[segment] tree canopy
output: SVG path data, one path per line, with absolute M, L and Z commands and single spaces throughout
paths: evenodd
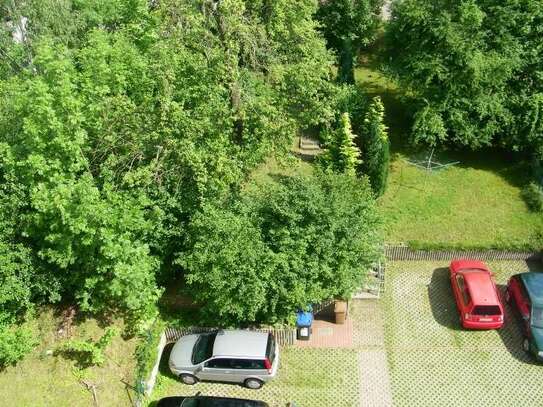
M 155 3 L 144 0 L 86 1 L 72 0 L 29 0 L 1 2 L 0 69 L 0 171 L 2 226 L 0 233 L 0 255 L 5 261 L 0 278 L 2 284 L 0 321 L 13 322 L 18 311 L 36 302 L 72 301 L 88 312 L 118 312 L 136 321 L 151 316 L 160 291 L 159 285 L 176 253 L 184 250 L 189 231 L 186 226 L 208 201 L 223 198 L 240 188 L 250 170 L 271 154 L 287 152 L 298 129 L 322 123 L 334 116 L 335 87 L 329 81 L 332 58 L 316 28 L 314 2 L 222 0 L 167 0 Z
M 308 179 L 286 179 L 269 188 L 246 189 L 252 170 L 271 156 L 284 157 L 301 130 L 336 126 L 342 112 L 362 112 L 363 97 L 350 86 L 340 86 L 333 82 L 334 55 L 327 48 L 315 15 L 319 7 L 315 0 L 20 0 L 0 0 L 0 261 L 0 366 L 18 361 L 35 343 L 21 322 L 41 304 L 68 303 L 89 314 L 112 314 L 122 316 L 132 331 L 156 315 L 158 299 L 169 280 L 182 279 L 209 313 L 226 323 L 270 322 L 285 321 L 296 307 L 326 298 L 347 295 L 360 285 L 365 272 L 379 255 L 380 231 L 367 181 L 332 173 Z M 369 30 L 364 9 L 356 11 L 356 41 L 362 43 Z M 348 118 L 343 121 L 343 134 L 351 138 Z M 356 157 L 347 158 L 348 172 L 353 173 Z
M 391 21 L 387 31 L 388 66 L 415 99 L 414 111 L 413 140 L 418 143 L 465 146 L 475 149 L 493 145 L 505 146 L 510 149 L 527 151 L 540 150 L 543 143 L 543 43 L 541 39 L 543 32 L 543 4 L 537 0 L 508 0 L 497 3 L 485 0 L 465 0 L 461 1 L 441 0 L 429 2 L 422 0 L 406 0 L 394 3 Z
M 271 185 L 258 185 L 248 189 L 234 205 L 205 205 L 192 221 L 190 251 L 179 260 L 187 271 L 187 279 L 191 291 L 209 314 L 222 321 L 224 325 L 261 321 L 271 323 L 282 322 L 293 317 L 295 309 L 335 297 L 348 297 L 361 286 L 367 273 L 381 256 L 381 222 L 375 207 L 372 193 L 366 178 L 361 180 L 348 174 L 323 173 L 313 177 L 286 177 Z
M 354 62 L 360 49 L 368 45 L 375 39 L 380 22 L 380 15 L 384 0 L 321 0 L 316 16 L 321 24 L 321 29 L 330 48 L 335 51 L 338 57 L 338 78 L 340 82 L 349 83 L 354 83 Z

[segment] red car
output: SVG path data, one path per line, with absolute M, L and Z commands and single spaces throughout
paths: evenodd
M 453 260 L 450 265 L 450 276 L 452 288 L 460 315 L 460 320 L 463 327 L 471 329 L 497 329 L 502 327 L 504 322 L 504 309 L 502 304 L 491 272 L 483 262 L 474 260 Z

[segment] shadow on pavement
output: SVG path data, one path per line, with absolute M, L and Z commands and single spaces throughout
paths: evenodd
M 428 295 L 432 313 L 435 320 L 441 325 L 453 330 L 462 330 L 459 320 L 459 316 L 456 304 L 454 299 L 454 295 L 450 286 L 449 273 L 448 268 L 438 268 L 433 271 L 430 283 L 428 286 Z

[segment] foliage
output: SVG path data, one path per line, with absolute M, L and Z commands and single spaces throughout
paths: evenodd
M 311 177 L 282 177 L 277 184 L 256 186 L 247 190 L 239 200 L 206 205 L 191 223 L 191 249 L 179 259 L 185 270 L 185 278 L 191 292 L 212 321 L 221 325 L 248 324 L 259 322 L 272 323 L 288 321 L 297 307 L 335 297 L 348 297 L 361 285 L 366 273 L 380 256 L 380 220 L 376 212 L 371 192 L 367 182 L 345 174 L 326 173 Z
M 157 351 L 161 336 L 164 331 L 165 325 L 159 320 L 155 320 L 152 326 L 139 334 L 139 342 L 135 350 L 134 355 L 136 362 L 136 367 L 135 378 L 136 382 L 135 386 L 139 396 L 144 395 L 144 383 L 147 379 L 150 372 L 153 367 L 157 357 Z
M 17 362 L 33 350 L 37 343 L 29 329 L 24 327 L 12 327 L 0 326 L 0 368 L 15 364 Z
M 351 125 L 348 113 L 342 113 L 338 128 L 331 132 L 330 136 L 325 136 L 325 152 L 318 157 L 319 164 L 325 168 L 352 176 L 356 175 L 357 166 L 361 163 L 360 156 L 360 151 L 355 142 L 357 136 L 352 132 Z
M 362 164 L 361 169 L 362 173 L 368 175 L 373 190 L 376 196 L 380 196 L 384 193 L 387 182 L 390 158 L 389 143 L 387 132 L 387 128 L 384 123 L 384 107 L 379 97 L 375 97 L 369 107 L 364 120 L 364 130 L 360 139 L 362 147 Z
M 76 303 L 82 311 L 92 313 L 115 312 L 125 317 L 133 329 L 154 316 L 161 283 L 172 277 L 175 254 L 186 251 L 191 218 L 206 202 L 223 199 L 241 187 L 250 171 L 271 154 L 286 154 L 298 129 L 329 122 L 333 118 L 336 88 L 330 83 L 332 60 L 313 18 L 317 5 L 313 0 L 293 1 L 241 0 L 216 1 L 168 0 L 150 3 L 146 0 L 30 0 L 19 2 L 1 1 L 0 48 L 0 212 L 0 255 L 7 265 L 0 273 L 6 291 L 0 289 L 0 320 L 12 321 L 33 304 L 64 300 Z M 13 24 L 20 24 L 22 16 L 29 18 L 22 41 L 12 42 Z
M 327 41 L 329 47 L 338 54 L 338 80 L 343 83 L 354 83 L 354 61 L 361 47 L 367 46 L 375 39 L 380 20 L 380 14 L 383 0 L 335 0 L 331 1 L 321 1 L 316 17 L 322 25 L 321 29 Z
M 407 0 L 394 3 L 393 16 L 387 31 L 388 67 L 415 99 L 412 135 L 414 142 L 433 145 L 452 144 L 476 149 L 493 145 L 505 146 L 512 150 L 532 151 L 542 144 L 543 117 L 540 113 L 543 99 L 543 44 L 540 40 L 543 26 L 543 4 L 537 0 L 495 2 L 484 0 L 457 1 L 443 0 L 430 2 L 422 0 Z
M 85 368 L 96 365 L 101 366 L 105 361 L 106 356 L 105 356 L 104 351 L 118 333 L 117 329 L 113 327 L 107 327 L 103 335 L 97 340 L 98 341 L 70 339 L 58 347 L 57 352 L 67 355 L 76 359 L 81 368 Z
M 527 206 L 534 212 L 543 212 L 543 190 L 542 186 L 534 182 L 531 182 L 527 185 L 526 185 L 522 192 L 522 196 L 526 202 Z

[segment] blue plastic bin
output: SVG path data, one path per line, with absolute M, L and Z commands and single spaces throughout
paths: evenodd
M 306 311 L 300 310 L 296 311 L 297 340 L 309 340 L 311 335 L 312 331 L 311 327 L 313 322 L 313 316 L 312 307 L 309 306 Z

